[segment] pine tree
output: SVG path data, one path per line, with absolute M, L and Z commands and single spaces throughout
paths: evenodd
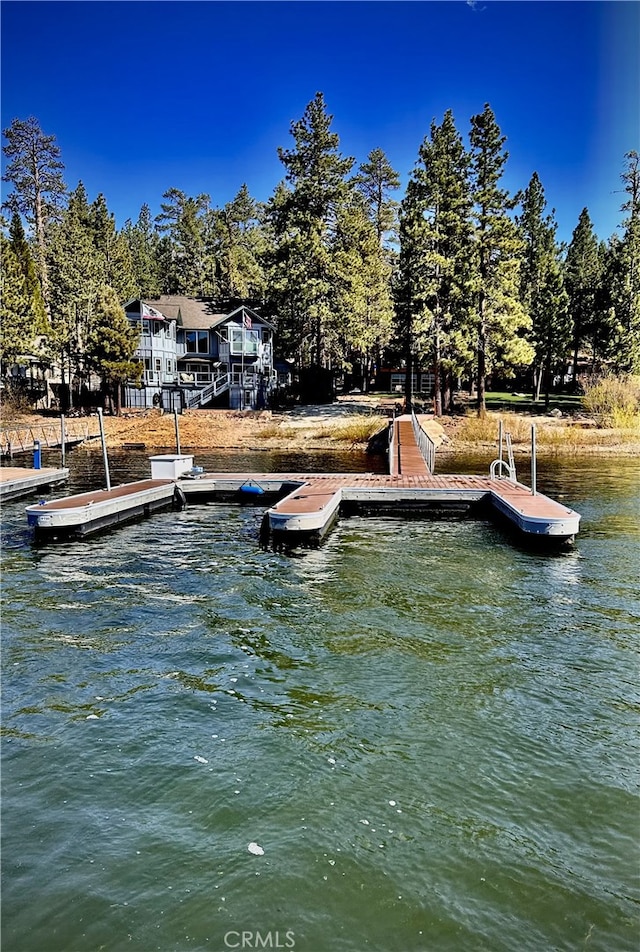
M 31 352 L 35 336 L 33 316 L 30 304 L 30 297 L 21 263 L 8 239 L 0 233 L 0 250 L 1 254 L 0 283 L 0 359 L 2 366 L 2 376 L 6 375 L 8 368 L 22 356 Z
M 354 159 L 342 157 L 338 150 L 339 136 L 331 130 L 332 116 L 328 115 L 322 93 L 318 93 L 308 105 L 301 120 L 292 123 L 290 131 L 295 144 L 293 149 L 278 148 L 278 154 L 285 167 L 289 190 L 279 195 L 286 200 L 279 210 L 280 229 L 275 239 L 283 244 L 279 257 L 287 269 L 279 278 L 285 313 L 290 310 L 294 300 L 302 310 L 297 316 L 300 327 L 294 335 L 300 342 L 299 358 L 321 367 L 329 367 L 333 357 L 330 347 L 330 326 L 335 314 L 336 278 L 334 271 L 331 248 L 339 207 L 344 202 L 349 189 L 346 180 Z
M 533 395 L 535 400 L 539 399 L 543 381 L 545 385 L 545 401 L 548 406 L 552 372 L 556 365 L 564 374 L 564 362 L 572 337 L 572 324 L 567 312 L 568 299 L 564 287 L 558 249 L 555 237 L 557 227 L 553 213 L 545 215 L 546 201 L 543 188 L 538 175 L 535 171 L 522 198 L 522 213 L 517 220 L 524 247 L 520 286 L 522 300 L 532 319 L 531 341 L 535 350 L 533 386 Z
M 628 213 L 624 223 L 625 229 L 622 239 L 611 242 L 611 261 L 608 273 L 608 283 L 610 298 L 610 306 L 608 318 L 609 334 L 608 356 L 612 369 L 619 373 L 640 373 L 640 162 L 638 152 L 632 151 L 625 155 L 626 167 L 621 177 L 628 197 L 621 209 Z
M 215 248 L 216 270 L 218 277 L 218 293 L 231 301 L 247 301 L 258 302 L 263 298 L 265 289 L 265 278 L 261 259 L 265 251 L 265 241 L 259 219 L 259 205 L 252 197 L 244 183 L 234 199 L 217 212 L 216 244 Z
M 291 192 L 284 183 L 279 183 L 265 207 L 262 219 L 266 245 L 263 261 L 266 279 L 266 312 L 276 324 L 280 350 L 290 362 L 296 362 L 300 367 L 310 362 L 308 343 L 311 336 L 307 334 L 306 265 L 301 249 L 301 240 L 299 230 L 291 225 L 289 215 Z
M 397 235 L 399 203 L 389 197 L 389 193 L 400 188 L 400 179 L 397 171 L 393 169 L 384 151 L 380 149 L 374 149 L 369 153 L 367 162 L 361 164 L 355 182 L 366 201 L 369 215 L 374 225 L 379 244 L 382 248 Z
M 602 265 L 598 242 L 586 207 L 582 210 L 567 251 L 565 266 L 565 284 L 569 299 L 569 312 L 573 325 L 573 383 L 576 384 L 577 380 L 579 354 L 583 345 L 592 331 L 593 318 L 597 311 L 598 293 L 601 281 L 601 269 Z
M 33 226 L 37 251 L 37 264 L 46 314 L 50 316 L 49 283 L 47 265 L 47 256 L 50 224 L 58 219 L 63 206 L 66 189 L 62 176 L 64 166 L 60 158 L 60 150 L 55 141 L 55 136 L 43 134 L 36 117 L 30 117 L 25 120 L 14 119 L 11 124 L 3 133 L 7 141 L 3 151 L 8 160 L 2 181 L 11 183 L 13 191 L 7 198 L 3 206 L 24 216 L 28 223 Z
M 20 265 L 25 281 L 25 288 L 29 303 L 29 308 L 32 318 L 34 334 L 45 334 L 49 328 L 47 320 L 41 288 L 37 273 L 37 269 L 26 238 L 20 215 L 14 211 L 9 227 L 9 239 L 11 247 Z
M 140 364 L 133 361 L 139 341 L 139 333 L 129 323 L 115 291 L 106 285 L 100 288 L 95 305 L 92 326 L 87 338 L 86 347 L 86 357 L 89 364 L 102 377 L 104 397 L 110 402 L 119 416 L 121 408 L 121 389 L 126 380 L 138 378 L 142 369 Z
M 503 369 L 508 373 L 513 367 L 531 364 L 533 349 L 524 336 L 532 324 L 519 299 L 522 244 L 514 223 L 509 215 L 514 203 L 500 184 L 508 154 L 503 148 L 506 138 L 502 135 L 489 105 L 485 104 L 483 112 L 472 117 L 470 135 L 471 153 L 472 191 L 476 229 L 477 294 L 477 404 L 479 413 L 485 413 L 486 375 L 493 369 Z
M 201 194 L 194 198 L 187 196 L 181 189 L 171 188 L 162 195 L 167 200 L 161 204 L 161 213 L 155 218 L 159 231 L 167 236 L 168 242 L 164 249 L 167 253 L 164 266 L 168 266 L 168 272 L 165 276 L 166 285 L 164 293 L 204 296 L 207 291 L 207 281 L 205 237 L 204 230 L 210 203 L 209 195 Z
M 110 286 L 116 293 L 122 302 L 135 295 L 136 283 L 133 274 L 133 263 L 125 236 L 117 233 L 114 215 L 109 212 L 104 195 L 100 193 L 90 207 L 89 225 L 92 233 L 92 239 L 100 263 L 101 283 Z
M 331 331 L 333 335 L 332 350 L 342 356 L 342 368 L 355 374 L 355 381 L 362 390 L 368 390 L 372 363 L 389 341 L 391 335 L 393 312 L 391 293 L 391 268 L 381 247 L 378 232 L 368 215 L 365 203 L 361 195 L 354 191 L 349 202 L 341 206 L 338 215 L 333 251 L 336 279 L 336 306 Z
M 469 160 L 451 113 L 447 111 L 440 126 L 433 120 L 429 135 L 423 141 L 403 207 L 403 221 L 400 262 L 401 286 L 409 296 L 406 305 L 413 316 L 410 332 L 416 356 L 424 356 L 435 375 L 434 393 L 436 414 L 440 415 L 450 402 L 453 378 L 469 365 L 472 355 L 472 323 L 470 319 L 472 226 L 468 176 Z
M 87 370 L 84 359 L 87 339 L 91 328 L 94 309 L 103 276 L 103 264 L 93 241 L 92 217 L 84 186 L 81 181 L 69 197 L 69 203 L 60 223 L 52 229 L 49 258 L 49 268 L 51 279 L 51 345 L 59 357 L 62 368 L 63 402 L 68 392 L 69 402 L 73 405 L 73 387 L 77 390 L 87 383 Z
M 126 222 L 123 231 L 124 238 L 127 244 L 131 258 L 133 279 L 135 289 L 133 293 L 140 297 L 155 299 L 162 293 L 162 286 L 158 253 L 159 240 L 152 219 L 148 204 L 143 204 L 136 223 Z

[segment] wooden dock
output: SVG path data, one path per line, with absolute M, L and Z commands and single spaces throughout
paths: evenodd
M 489 476 L 435 475 L 424 472 L 420 475 L 344 474 L 207 474 L 195 479 L 183 478 L 178 482 L 188 502 L 216 499 L 223 501 L 241 498 L 243 487 L 249 483 L 261 489 L 263 495 L 252 495 L 251 502 L 282 496 L 267 512 L 270 531 L 278 542 L 291 543 L 322 540 L 342 512 L 427 512 L 440 511 L 452 513 L 479 511 L 500 517 L 524 536 L 543 538 L 556 542 L 573 540 L 579 528 L 579 514 L 541 494 L 533 494 L 530 488 L 505 478 L 493 478 Z
M 44 491 L 67 480 L 69 475 L 69 468 L 43 468 L 37 469 L 22 467 L 8 467 L 2 466 L 0 470 L 0 500 L 5 501 L 29 495 L 40 491 Z
M 171 506 L 179 508 L 185 503 L 212 500 L 270 504 L 263 521 L 262 540 L 269 536 L 278 546 L 317 542 L 326 535 L 342 512 L 455 512 L 482 511 L 503 520 L 525 539 L 558 543 L 572 542 L 579 528 L 579 514 L 517 481 L 508 439 L 510 460 L 493 463 L 488 476 L 433 475 L 435 439 L 415 416 L 394 419 L 389 432 L 389 475 L 363 474 L 341 474 L 203 473 L 199 467 L 193 467 L 193 456 L 169 455 L 151 457 L 151 479 L 26 508 L 29 521 L 39 535 L 54 537 L 65 534 L 82 535 Z
M 72 536 L 85 536 L 121 523 L 148 516 L 155 512 L 183 504 L 180 492 L 173 479 L 146 479 L 108 489 L 104 489 L 75 495 L 52 501 L 26 507 L 28 523 L 40 538 L 54 539 Z

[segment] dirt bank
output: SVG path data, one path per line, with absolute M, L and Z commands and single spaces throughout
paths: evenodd
M 381 400 L 379 395 L 342 397 L 335 404 L 301 407 L 283 412 L 239 412 L 220 410 L 186 410 L 179 418 L 181 449 L 190 451 L 201 449 L 286 449 L 291 450 L 364 449 L 371 437 L 384 429 L 396 406 L 392 399 Z M 593 420 L 581 418 L 488 413 L 482 421 L 472 414 L 435 421 L 431 416 L 424 417 L 437 441 L 439 454 L 466 453 L 496 446 L 498 422 L 502 417 L 506 431 L 511 431 L 515 453 L 529 452 L 531 424 L 536 423 L 538 452 L 560 454 L 605 453 L 613 455 L 640 456 L 640 432 L 596 428 Z M 175 448 L 175 423 L 173 414 L 155 410 L 125 411 L 121 417 L 104 417 L 107 447 L 117 449 L 134 446 L 152 451 Z M 53 421 L 49 418 L 6 412 L 4 407 L 0 419 L 3 427 Z M 99 449 L 99 440 L 91 444 Z

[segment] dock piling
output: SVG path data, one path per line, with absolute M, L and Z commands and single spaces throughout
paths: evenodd
M 61 464 L 63 468 L 65 467 L 66 455 L 66 433 L 65 418 L 63 413 L 60 418 L 61 432 Z
M 536 425 L 532 423 L 531 428 L 531 490 L 534 497 L 537 493 L 537 473 L 536 450 Z
M 100 434 L 102 449 L 105 472 L 106 480 L 106 485 L 107 491 L 111 491 L 111 485 L 108 459 L 104 429 L 103 416 L 103 412 L 101 408 L 98 408 L 97 411 L 99 419 Z
M 34 439 L 33 446 L 33 468 L 37 470 L 41 469 L 41 443 L 38 439 Z
M 174 421 L 175 429 L 176 447 L 176 451 L 177 455 L 181 455 L 180 438 L 179 427 L 178 412 L 176 408 L 174 408 Z

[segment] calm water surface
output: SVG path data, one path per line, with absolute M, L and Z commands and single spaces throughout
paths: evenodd
M 351 518 L 340 523 L 322 548 L 286 556 L 257 548 L 262 509 L 212 504 L 166 513 L 88 541 L 34 547 L 20 501 L 3 506 L 3 746 L 2 793 L 3 949 L 7 952 L 239 949 L 243 931 L 271 942 L 303 952 L 579 950 L 621 952 L 638 948 L 638 632 L 640 628 L 638 467 L 632 460 L 540 462 L 538 488 L 564 500 L 584 515 L 576 549 L 562 556 L 534 554 L 515 548 L 490 522 Z M 262 454 L 197 458 L 210 469 L 382 469 L 371 460 Z M 72 490 L 102 484 L 99 454 L 74 451 Z M 112 454 L 113 482 L 148 474 L 146 456 Z

